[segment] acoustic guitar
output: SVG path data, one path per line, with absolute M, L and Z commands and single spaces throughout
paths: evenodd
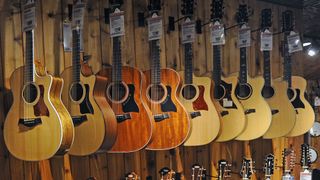
M 104 89 L 100 87 L 103 82 L 103 78 L 99 78 L 94 75 L 88 65 L 80 62 L 81 57 L 80 50 L 80 31 L 79 24 L 76 24 L 76 26 L 72 31 L 72 39 L 73 43 L 72 52 L 72 66 L 67 68 L 62 72 L 61 76 L 65 81 L 66 86 L 64 86 L 62 94 L 63 101 L 71 115 L 75 128 L 75 138 L 73 146 L 70 149 L 69 154 L 77 156 L 83 156 L 92 154 L 100 150 L 105 151 L 110 149 L 116 140 L 116 121 L 115 116 L 104 97 Z M 104 101 L 103 106 L 99 106 L 97 102 L 102 102 Z M 100 80 L 99 84 L 95 83 Z M 96 102 L 96 99 L 100 100 Z
M 305 96 L 305 92 L 307 84 L 306 80 L 302 77 L 298 76 L 292 76 L 292 69 L 291 54 L 289 53 L 287 40 L 290 33 L 293 29 L 294 26 L 293 21 L 293 11 L 288 10 L 283 12 L 282 16 L 283 20 L 284 42 L 283 55 L 284 53 L 284 80 L 288 82 L 288 96 L 296 112 L 296 120 L 295 125 L 293 128 L 286 136 L 290 137 L 302 135 L 311 129 L 313 125 L 315 119 L 315 115 L 314 111 L 312 107 L 306 99 Z
M 214 83 L 212 88 L 211 97 L 213 101 L 219 116 L 221 124 L 220 131 L 218 137 L 214 140 L 217 142 L 223 142 L 231 140 L 237 137 L 244 129 L 246 124 L 246 120 L 243 108 L 235 95 L 235 90 L 237 82 L 237 76 L 222 77 L 221 58 L 222 45 L 213 45 L 213 74 L 212 78 Z M 220 23 L 223 15 L 223 0 L 214 0 L 212 4 L 212 10 L 211 8 L 212 18 L 212 22 L 214 23 L 214 27 L 223 27 Z
M 18 159 L 29 161 L 38 161 L 48 159 L 57 154 L 64 154 L 70 147 L 73 141 L 73 129 L 69 114 L 64 112 L 62 106 L 60 110 L 55 108 L 62 104 L 60 97 L 62 83 L 62 79 L 54 78 L 45 71 L 41 73 L 37 73 L 34 61 L 34 25 L 25 31 L 25 65 L 15 70 L 11 76 L 10 81 L 13 98 L 13 103 L 7 115 L 4 125 L 4 141 L 10 153 Z M 35 5 L 34 1 L 31 1 L 24 5 L 23 15 L 31 15 L 27 13 L 31 12 Z M 35 14 L 31 14 L 32 15 L 35 21 Z M 23 24 L 29 23 L 24 20 Z
M 303 180 L 311 180 L 312 178 L 312 172 L 310 168 L 311 164 L 310 151 L 309 144 L 304 143 L 304 144 L 301 145 L 301 158 L 300 162 L 301 166 L 300 179 Z
M 235 139 L 240 140 L 251 140 L 256 139 L 264 135 L 270 126 L 271 122 L 271 111 L 267 103 L 264 98 L 261 94 L 262 89 L 264 85 L 264 78 L 260 77 L 251 78 L 248 74 L 247 69 L 247 48 L 248 47 L 244 46 L 240 48 L 240 64 L 239 79 L 238 84 L 236 88 L 236 94 L 244 108 L 247 121 L 244 131 Z M 240 25 L 240 31 L 248 31 L 246 25 L 248 21 L 248 7 L 244 4 L 240 4 L 239 7 L 238 18 L 238 22 Z
M 144 95 L 148 105 L 152 112 L 155 122 L 155 129 L 156 133 L 153 138 L 152 142 L 147 147 L 148 150 L 163 150 L 172 149 L 182 144 L 188 136 L 190 128 L 190 123 L 189 116 L 177 97 L 179 88 L 181 87 L 181 80 L 177 72 L 169 68 L 161 69 L 160 66 L 160 39 L 150 40 L 151 60 L 151 70 L 145 71 L 147 89 Z M 159 0 L 152 0 L 149 9 L 152 15 L 152 19 L 149 19 L 149 22 L 159 20 L 157 14 L 161 7 Z
M 265 164 L 263 169 L 265 174 L 265 180 L 271 180 L 271 178 L 274 172 L 274 155 L 272 154 L 268 154 L 265 158 Z
M 144 83 L 145 83 L 145 78 L 142 72 L 133 67 L 126 66 L 122 66 L 121 45 L 121 35 L 112 36 L 113 56 L 112 67 L 102 69 L 97 74 L 100 76 L 105 77 L 108 81 L 104 91 L 107 99 L 116 116 L 117 122 L 117 139 L 112 148 L 109 152 L 131 152 L 138 151 L 146 146 L 152 138 L 154 121 L 150 111 L 142 98 L 141 93 L 146 91 Z M 122 14 L 119 9 L 123 1 L 114 1 L 111 5 L 115 12 L 109 16 L 118 16 Z M 111 19 L 109 23 L 112 23 Z
M 268 139 L 276 138 L 278 137 L 282 137 L 289 133 L 293 128 L 295 124 L 296 118 L 295 110 L 287 96 L 288 82 L 278 79 L 272 80 L 271 69 L 270 51 L 263 51 L 264 65 L 264 74 L 263 74 L 265 82 L 262 92 L 263 96 L 269 105 L 272 113 L 272 121 L 270 126 L 266 133 L 263 136 L 263 138 Z M 261 27 L 262 33 L 271 33 L 269 30 L 271 26 L 271 13 L 272 15 L 271 9 L 263 9 L 261 13 Z
M 192 42 L 188 41 L 189 42 L 183 44 L 184 48 L 185 70 L 179 73 L 184 82 L 180 91 L 179 95 L 179 99 L 190 115 L 191 119 L 191 130 L 189 135 L 187 139 L 184 144 L 184 146 L 197 146 L 204 145 L 208 144 L 216 138 L 219 132 L 220 128 L 220 120 L 218 114 L 212 101 L 210 95 L 211 85 L 212 83 L 210 78 L 206 77 L 197 77 L 193 75 L 193 61 Z M 182 4 L 182 13 L 186 18 L 185 24 L 182 26 L 187 26 L 193 23 L 191 20 L 193 12 L 193 0 L 184 0 Z
M 282 180 L 294 180 L 294 176 L 292 174 L 293 169 L 295 165 L 295 154 L 293 150 L 289 148 L 285 148 L 283 151 L 283 158 L 282 162 L 283 168 L 283 173 Z

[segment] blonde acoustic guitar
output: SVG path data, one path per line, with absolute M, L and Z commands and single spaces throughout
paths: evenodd
M 102 151 L 106 151 L 110 149 L 115 141 L 116 137 L 116 121 L 114 113 L 111 111 L 106 111 L 109 113 L 102 113 L 106 110 L 102 111 L 95 100 L 94 94 L 104 94 L 95 92 L 94 93 L 97 77 L 91 73 L 88 65 L 80 63 L 80 30 L 78 28 L 73 30 L 73 46 L 72 55 L 73 65 L 70 67 L 65 69 L 61 75 L 61 76 L 65 81 L 65 85 L 63 89 L 62 96 L 63 101 L 71 116 L 75 127 L 75 137 L 73 145 L 70 149 L 69 154 L 78 156 L 82 156 L 92 154 L 100 150 Z M 105 101 L 105 108 L 111 108 Z M 103 81 L 103 78 L 98 80 Z
M 35 65 L 33 61 L 34 48 L 33 39 L 34 39 L 33 30 L 26 31 L 26 59 L 25 66 L 19 68 L 14 71 L 10 79 L 13 96 L 13 103 L 7 115 L 4 125 L 4 139 L 9 152 L 18 159 L 29 161 L 36 161 L 48 159 L 57 154 L 63 154 L 70 148 L 73 138 L 73 129 L 68 120 L 68 114 L 59 114 L 59 110 L 53 106 L 59 104 L 60 97 L 61 82 L 55 81 L 53 77 L 47 73 L 39 74 L 35 71 Z

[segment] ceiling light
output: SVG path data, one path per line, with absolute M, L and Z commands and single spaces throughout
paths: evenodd
M 309 46 L 313 43 L 309 42 L 305 42 L 304 44 L 303 42 L 303 47 Z
M 315 56 L 318 52 L 318 50 L 312 48 L 307 51 L 309 52 L 307 52 L 310 57 L 311 57 Z

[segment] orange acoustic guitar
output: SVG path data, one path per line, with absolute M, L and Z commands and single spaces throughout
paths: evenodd
M 177 98 L 178 91 L 181 84 L 180 78 L 177 72 L 171 69 L 160 69 L 160 42 L 158 38 L 155 40 L 151 40 L 150 44 L 151 56 L 151 70 L 145 71 L 147 86 L 147 90 L 144 94 L 148 105 L 156 122 L 155 127 L 156 132 L 151 143 L 147 147 L 147 149 L 154 150 L 165 150 L 174 148 L 182 144 L 187 138 L 190 128 L 190 119 L 185 109 Z M 154 18 L 160 18 L 156 12 L 160 10 L 160 0 L 154 0 L 149 6 L 151 13 L 153 17 L 149 21 L 155 20 Z
M 146 91 L 142 84 L 146 82 L 142 72 L 135 68 L 121 65 L 121 36 L 112 37 L 113 47 L 113 57 L 112 68 L 105 68 L 99 71 L 97 75 L 105 77 L 108 81 L 104 91 L 106 97 L 116 116 L 117 122 L 117 139 L 111 150 L 108 152 L 131 152 L 138 151 L 146 146 L 152 138 L 153 130 L 153 124 L 154 122 L 150 111 L 142 99 L 141 94 L 143 90 Z M 116 12 L 121 5 L 121 1 L 114 1 L 111 5 L 116 11 L 110 16 L 117 16 L 117 14 L 122 12 Z

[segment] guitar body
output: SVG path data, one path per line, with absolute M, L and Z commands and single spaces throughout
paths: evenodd
M 41 76 L 35 73 L 34 78 L 34 87 L 37 87 L 31 91 L 33 91 L 34 98 L 30 101 L 23 97 L 23 89 L 31 85 L 24 84 L 24 71 L 25 67 L 20 67 L 14 71 L 11 77 L 11 84 L 13 96 L 13 103 L 7 115 L 4 125 L 4 139 L 7 147 L 13 156 L 19 159 L 30 161 L 36 161 L 48 159 L 50 158 L 59 152 L 64 152 L 68 149 L 72 142 L 72 138 L 68 139 L 67 134 L 71 136 L 72 132 L 67 131 L 65 136 L 63 129 L 68 125 L 62 123 L 62 118 L 54 106 L 59 99 L 54 99 L 60 96 L 58 90 L 52 90 L 53 82 L 53 78 L 48 74 Z
M 247 122 L 246 126 L 244 130 L 236 139 L 239 140 L 251 140 L 256 139 L 262 136 L 266 133 L 270 126 L 272 117 L 270 108 L 264 98 L 261 94 L 262 89 L 264 85 L 264 80 L 262 77 L 258 77 L 252 78 L 248 76 L 247 81 L 247 87 L 251 87 L 251 92 L 247 91 L 249 95 L 245 98 L 239 98 L 239 100 L 243 106 L 246 116 Z M 237 91 L 236 89 L 236 94 L 238 94 Z
M 270 98 L 265 98 L 265 99 L 269 105 L 270 108 L 272 113 L 272 121 L 270 126 L 268 130 L 263 136 L 263 138 L 268 139 L 276 138 L 278 137 L 282 137 L 289 133 L 293 128 L 295 126 L 296 118 L 296 113 L 294 108 L 287 96 L 288 83 L 279 79 L 280 80 L 273 80 L 272 83 L 273 93 L 266 92 Z
M 312 128 L 315 118 L 315 114 L 313 109 L 309 103 L 305 98 L 305 92 L 307 84 L 306 80 L 303 78 L 299 76 L 292 76 L 292 93 L 288 93 L 292 104 L 294 106 L 296 113 L 296 120 L 295 125 L 293 128 L 286 136 L 290 137 L 302 135 L 304 134 Z
M 69 154 L 78 156 L 82 156 L 91 154 L 96 152 L 100 150 L 104 151 L 110 149 L 116 138 L 113 132 L 117 132 L 114 130 L 114 126 L 107 126 L 110 123 L 105 121 L 111 121 L 115 119 L 107 119 L 107 117 L 114 117 L 113 113 L 107 115 L 103 114 L 99 107 L 94 98 L 94 88 L 96 80 L 96 76 L 88 73 L 84 74 L 80 72 L 80 80 L 79 87 L 77 92 L 79 92 L 77 99 L 73 100 L 71 97 L 71 92 L 70 88 L 74 87 L 75 85 L 72 80 L 72 67 L 70 67 L 65 69 L 61 76 L 65 81 L 65 85 L 63 89 L 62 95 L 63 101 L 69 112 L 73 120 L 75 127 L 75 137 L 73 145 L 70 149 Z M 87 65 L 83 64 L 81 69 L 88 69 Z
M 145 147 L 150 141 L 152 139 L 154 122 L 152 118 L 151 112 L 143 101 L 141 95 L 143 88 L 142 84 L 144 80 L 145 82 L 142 72 L 135 68 L 126 66 L 122 66 L 122 80 L 124 89 L 120 88 L 119 96 L 119 100 L 111 98 L 112 90 L 112 86 L 113 88 L 115 83 L 111 82 L 112 72 L 112 68 L 105 68 L 99 71 L 98 75 L 105 77 L 110 81 L 108 81 L 104 91 L 108 102 L 116 115 L 117 121 L 117 139 L 114 144 L 112 148 L 109 152 L 114 152 L 119 153 L 126 152 L 126 153 L 138 151 Z
M 171 69 L 165 68 L 167 69 L 161 69 L 161 85 L 151 84 L 151 71 L 149 70 L 144 72 L 146 78 L 146 82 L 147 90 L 143 93 L 144 97 L 147 101 L 148 107 L 151 109 L 153 117 L 155 118 L 155 134 L 152 141 L 147 147 L 147 149 L 152 150 L 166 150 L 171 149 L 177 147 L 183 143 L 189 135 L 190 125 L 189 115 L 178 99 L 178 90 L 181 85 L 181 81 L 178 73 Z M 154 99 L 150 98 L 155 94 L 151 95 L 150 96 L 150 91 L 160 94 L 158 99 Z M 157 87 L 160 89 L 158 92 L 152 91 L 153 87 Z
M 211 93 L 211 97 L 214 103 L 216 109 L 220 118 L 221 125 L 220 126 L 220 132 L 218 136 L 215 140 L 217 142 L 223 142 L 231 140 L 237 137 L 244 129 L 246 125 L 246 118 L 244 114 L 244 110 L 242 106 L 235 95 L 235 89 L 237 82 L 237 76 L 230 76 L 228 77 L 222 77 L 221 82 L 221 86 L 217 86 L 213 84 L 212 92 Z M 217 100 L 214 96 L 216 90 L 218 91 L 219 97 Z M 227 105 L 224 101 L 228 101 Z
M 188 139 L 184 142 L 184 146 L 197 146 L 204 145 L 208 144 L 216 138 L 219 132 L 220 128 L 220 121 L 219 116 L 212 101 L 210 96 L 211 84 L 212 82 L 210 78 L 206 77 L 199 77 L 193 76 L 193 85 L 186 85 L 184 84 L 180 90 L 179 97 L 180 101 L 187 111 L 191 116 L 191 130 Z M 180 77 L 184 77 L 184 71 L 180 73 Z M 188 92 L 183 93 L 187 90 Z

